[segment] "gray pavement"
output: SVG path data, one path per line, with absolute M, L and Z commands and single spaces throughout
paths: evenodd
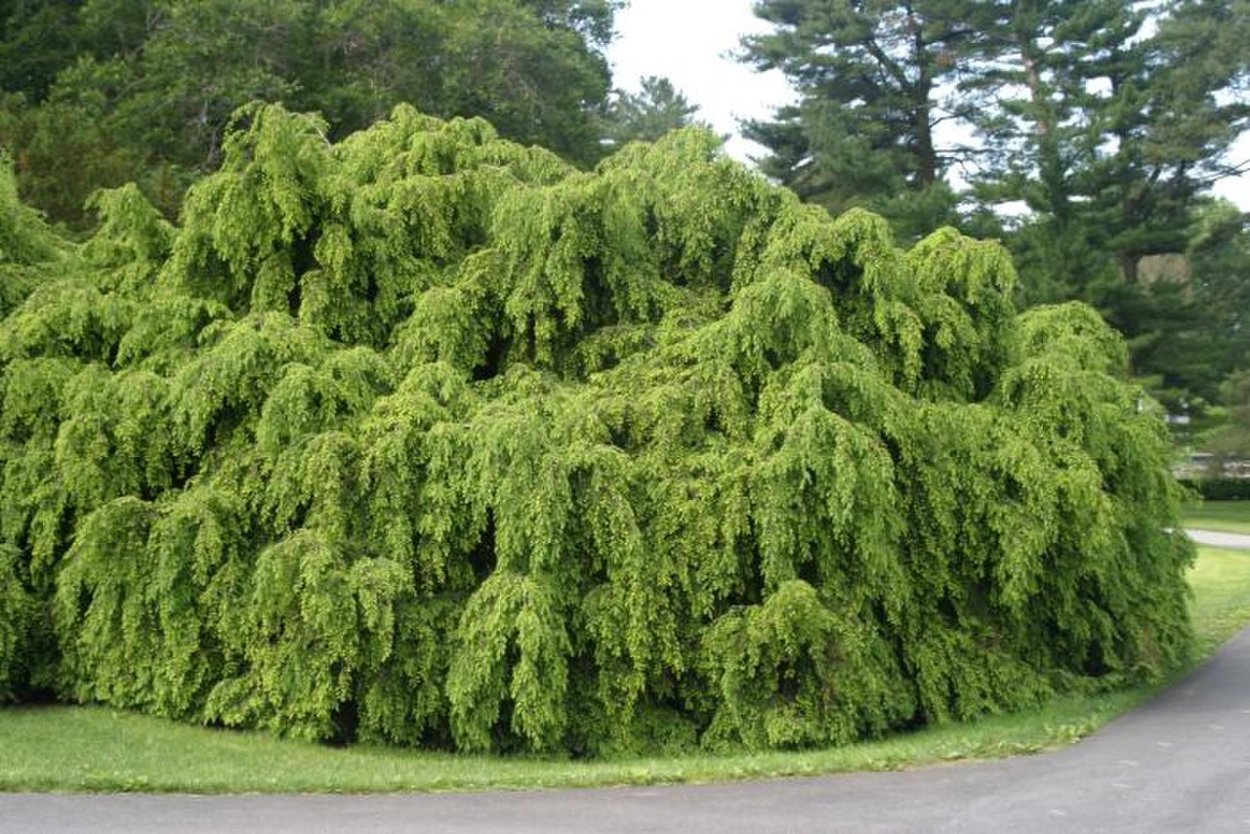
M 1250 535 L 1193 529 L 1186 528 L 1185 532 L 1195 543 L 1217 547 L 1235 549 L 1250 549 Z
M 767 831 L 904 832 L 1250 832 L 1250 633 L 1248 629 L 1232 641 L 1210 662 L 1142 708 L 1116 721 L 1086 741 L 1053 753 L 999 761 L 947 765 L 893 773 L 875 773 L 717 785 L 483 794 L 348 796 L 0 795 L 0 833 L 56 831 L 129 832 L 205 832 L 228 831 L 320 832 L 439 831 L 456 832 L 750 832 Z

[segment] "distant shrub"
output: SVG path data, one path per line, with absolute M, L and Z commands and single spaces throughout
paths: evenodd
M 1185 479 L 1179 482 L 1184 486 L 1193 490 L 1206 500 L 1250 500 L 1250 478 L 1203 478 L 1199 479 Z

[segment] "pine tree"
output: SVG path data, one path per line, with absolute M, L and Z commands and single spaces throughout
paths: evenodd
M 667 78 L 650 76 L 640 79 L 641 91 L 636 94 L 625 91 L 616 91 L 604 117 L 605 138 L 615 145 L 622 145 L 630 141 L 655 141 L 669 132 L 695 124 L 694 116 L 698 109 L 676 90 Z
M 781 67 L 794 82 L 802 98 L 771 122 L 752 124 L 749 132 L 771 150 L 764 169 L 809 199 L 838 211 L 859 203 L 882 211 L 905 238 L 948 222 L 1004 239 L 1015 256 L 1025 303 L 1052 303 L 1075 298 L 1096 305 L 1130 340 L 1134 373 L 1151 380 L 1154 393 L 1173 399 L 1213 398 L 1218 381 L 1236 365 L 1221 361 L 1206 322 L 1210 306 L 1202 296 L 1203 285 L 1154 280 L 1159 262 L 1185 258 L 1204 193 L 1215 182 L 1240 170 L 1227 151 L 1250 122 L 1244 91 L 1248 68 L 1243 46 L 1250 20 L 1243 0 L 1193 0 L 1170 4 L 1128 4 L 1118 1 L 988 3 L 954 0 L 933 3 L 805 2 L 760 3 L 757 11 L 776 31 L 747 41 L 747 58 L 760 67 Z M 972 188 L 964 203 L 977 205 L 972 217 L 953 217 L 954 197 L 940 179 L 954 161 Z M 975 144 L 941 151 L 933 139 L 940 125 L 952 119 L 976 130 Z
M 942 90 L 962 76 L 968 56 L 978 48 L 986 12 L 980 4 L 950 0 L 915 0 L 903 3 L 856 0 L 832 2 L 769 0 L 755 4 L 756 15 L 773 25 L 777 31 L 745 39 L 745 59 L 761 70 L 781 69 L 800 95 L 799 105 L 783 108 L 774 122 L 748 123 L 745 134 L 773 151 L 762 168 L 805 198 L 838 213 L 858 204 L 884 211 L 906 237 L 920 236 L 953 219 L 954 199 L 943 177 L 960 150 L 942 147 L 935 135 L 939 124 L 958 115 L 955 103 Z
M 1172 5 L 1164 12 L 1110 0 L 1092 3 L 1018 3 L 1005 14 L 983 54 L 984 70 L 965 84 L 977 96 L 969 110 L 991 149 L 977 183 L 983 199 L 1025 201 L 1034 215 L 1018 246 L 1033 296 L 1041 300 L 1075 296 L 1095 301 L 1101 284 L 1138 284 L 1139 264 L 1145 256 L 1184 252 L 1195 199 L 1216 180 L 1233 172 L 1225 153 L 1248 123 L 1250 107 L 1228 93 L 1246 78 L 1247 64 L 1223 27 L 1236 33 L 1230 0 L 1200 0 Z

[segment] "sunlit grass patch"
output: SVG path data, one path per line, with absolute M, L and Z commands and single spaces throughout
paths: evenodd
M 1190 528 L 1223 532 L 1246 534 L 1250 535 L 1250 501 L 1209 501 L 1185 506 L 1182 511 L 1185 525 Z

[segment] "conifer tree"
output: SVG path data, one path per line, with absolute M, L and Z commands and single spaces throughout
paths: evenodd
M 694 116 L 698 108 L 690 103 L 683 94 L 677 91 L 669 79 L 655 75 L 640 79 L 641 92 L 616 91 L 604 117 L 605 138 L 617 146 L 632 141 L 655 141 L 670 131 L 695 124 Z
M 1038 300 L 1075 296 L 1096 301 L 1100 281 L 1136 285 L 1143 256 L 1183 252 L 1197 196 L 1217 180 L 1238 170 L 1226 152 L 1250 121 L 1250 107 L 1233 91 L 1246 81 L 1248 67 L 1235 33 L 1244 29 L 1229 0 L 1203 0 L 1172 4 L 1165 11 L 1108 0 L 1097 3 L 1014 3 L 983 50 L 984 69 L 964 84 L 974 100 L 968 112 L 990 146 L 976 184 L 985 200 L 1025 200 L 1035 217 L 1017 247 L 1036 286 L 1029 289 Z
M 550 152 L 506 142 L 483 120 L 439 120 L 399 106 L 388 120 L 331 144 L 318 118 L 255 105 L 235 114 L 219 171 L 195 185 L 174 228 L 131 187 L 99 196 L 100 230 L 84 245 L 41 248 L 46 232 L 19 209 L 16 235 L 35 280 L 0 322 L 0 685 L 8 697 L 50 687 L 62 698 L 313 739 L 366 740 L 464 750 L 604 752 L 678 745 L 761 748 L 835 744 L 920 724 L 1029 707 L 1057 692 L 1159 679 L 1181 662 L 1190 644 L 1183 573 L 1194 553 L 1179 527 L 1165 434 L 1124 376 L 1125 345 L 1090 308 L 1074 304 L 1015 314 L 1015 272 L 1003 248 L 943 229 L 904 251 L 882 218 L 858 209 L 833 218 L 722 156 L 716 136 L 694 128 L 629 146 L 583 173 Z
M 883 211 L 906 237 L 918 237 L 954 219 L 954 197 L 943 176 L 957 157 L 957 149 L 942 146 L 937 137 L 938 125 L 958 115 L 958 104 L 944 91 L 967 72 L 967 63 L 979 47 L 990 12 L 981 4 L 959 0 L 910 0 L 904 3 L 858 0 L 831 2 L 767 0 L 755 4 L 755 14 L 775 27 L 773 32 L 746 38 L 744 59 L 760 69 L 781 69 L 798 92 L 800 103 L 780 109 L 775 120 L 749 123 L 745 133 L 771 150 L 762 168 L 805 198 L 838 213 L 857 205 Z
M 1156 281 L 1158 260 L 1185 261 L 1206 191 L 1218 180 L 1244 171 L 1246 160 L 1229 158 L 1230 147 L 1250 123 L 1245 90 L 1249 72 L 1244 45 L 1250 18 L 1243 0 L 1194 0 L 1165 4 L 1134 4 L 1116 0 L 990 3 L 967 0 L 904 3 L 787 1 L 757 3 L 757 14 L 774 26 L 773 32 L 745 40 L 747 61 L 784 70 L 799 92 L 799 103 L 747 129 L 772 152 L 763 168 L 806 198 L 839 211 L 855 203 L 881 210 L 904 238 L 929 231 L 944 222 L 957 222 L 943 175 L 955 175 L 971 185 L 961 204 L 977 210 L 960 224 L 1006 240 L 1022 276 L 1020 297 L 1029 304 L 1078 299 L 1096 305 L 1131 342 L 1133 373 L 1152 380 L 1159 397 L 1214 398 L 1218 380 L 1235 367 L 1209 347 L 1207 280 L 1227 283 L 1241 274 L 1199 276 L 1194 268 L 1173 269 L 1171 280 Z

